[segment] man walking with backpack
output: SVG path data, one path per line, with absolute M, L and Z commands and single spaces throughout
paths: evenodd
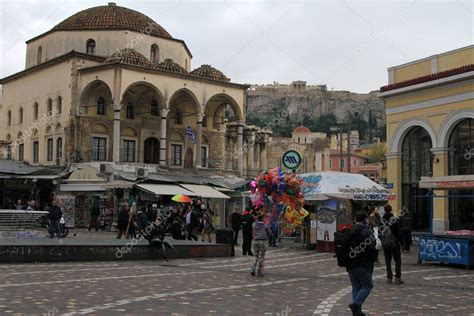
M 350 229 L 335 233 L 336 254 L 339 266 L 346 267 L 352 287 L 352 302 L 349 306 L 354 316 L 366 315 L 362 312 L 362 305 L 365 301 L 373 288 L 373 282 L 372 277 L 376 255 L 376 243 L 375 238 L 368 224 L 368 214 L 364 211 L 359 211 L 355 213 L 356 220 L 356 224 Z
M 393 275 L 391 263 L 392 257 L 395 262 L 395 284 L 402 284 L 405 282 L 401 280 L 401 254 L 400 239 L 401 241 L 399 225 L 398 221 L 392 212 L 392 208 L 391 205 L 385 205 L 385 213 L 382 219 L 382 223 L 379 229 L 381 233 L 380 237 L 384 251 L 385 262 L 386 266 L 387 274 L 387 283 L 393 283 Z

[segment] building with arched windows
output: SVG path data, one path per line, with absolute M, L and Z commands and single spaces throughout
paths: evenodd
M 386 102 L 387 132 L 388 145 L 387 150 L 388 182 L 393 183 L 397 199 L 392 203 L 396 211 L 405 206 L 414 213 L 414 229 L 419 230 L 431 230 L 435 233 L 443 233 L 448 230 L 467 229 L 474 229 L 474 49 L 473 45 L 397 66 L 388 69 L 389 85 L 381 87 L 379 95 Z M 430 199 L 425 196 L 433 194 L 436 198 Z
M 97 165 L 101 163 L 126 164 L 150 164 L 159 168 L 184 171 L 208 170 L 244 175 L 250 150 L 243 147 L 258 131 L 251 132 L 245 129 L 245 92 L 249 86 L 232 82 L 226 75 L 208 64 L 193 69 L 191 51 L 183 40 L 174 37 L 154 20 L 139 12 L 111 3 L 81 11 L 65 19 L 50 30 L 27 41 L 26 69 L 0 80 L 3 87 L 3 106 L 0 111 L 0 140 L 10 143 L 12 159 L 38 164 L 90 163 Z M 268 137 L 258 139 L 263 148 Z M 23 148 L 21 153 L 16 149 L 21 143 Z

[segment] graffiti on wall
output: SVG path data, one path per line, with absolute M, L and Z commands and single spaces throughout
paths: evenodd
M 461 258 L 461 243 L 454 241 L 441 240 L 433 239 L 429 239 L 422 238 L 420 241 L 420 256 L 435 259 L 456 259 Z

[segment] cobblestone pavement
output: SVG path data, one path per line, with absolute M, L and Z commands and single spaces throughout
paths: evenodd
M 271 248 L 267 253 L 265 277 L 256 279 L 250 275 L 249 268 L 252 258 L 239 255 L 241 251 L 237 248 L 237 256 L 232 258 L 174 260 L 167 263 L 151 261 L 80 262 L 73 263 L 0 265 L 0 315 L 78 315 L 82 314 L 101 315 L 171 315 L 175 316 L 210 315 L 351 315 L 347 306 L 350 302 L 350 285 L 345 270 L 337 266 L 332 254 L 315 252 L 295 248 Z M 389 285 L 384 282 L 384 265 L 375 265 L 375 288 L 364 307 L 366 315 L 474 315 L 474 271 L 432 264 L 416 265 L 416 254 L 403 254 L 403 271 L 404 285 Z

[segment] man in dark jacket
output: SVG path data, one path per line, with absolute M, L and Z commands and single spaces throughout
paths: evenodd
M 49 216 L 48 216 L 50 221 L 49 232 L 51 238 L 54 238 L 54 234 L 56 233 L 57 237 L 61 238 L 60 220 L 61 220 L 63 213 L 61 209 L 57 204 L 57 200 L 53 200 L 51 208 L 49 210 Z
M 411 242 L 412 220 L 412 215 L 411 213 L 408 209 L 404 208 L 401 212 L 399 222 L 400 230 L 400 234 L 402 247 L 402 251 L 410 251 Z
M 251 214 L 249 210 L 245 210 L 242 217 L 241 222 L 242 231 L 243 235 L 243 242 L 242 247 L 243 255 L 249 255 L 253 256 L 252 249 L 251 251 L 253 237 L 252 236 L 252 225 L 255 220 L 254 216 Z
M 188 206 L 188 208 L 187 212 L 185 216 L 186 226 L 187 236 L 187 240 L 191 240 L 192 239 L 196 241 L 198 240 L 198 238 L 194 233 L 195 229 L 198 227 L 199 223 L 199 219 L 192 206 Z
M 362 311 L 362 305 L 365 301 L 373 288 L 373 283 L 372 276 L 374 267 L 374 263 L 376 255 L 376 242 L 372 232 L 368 225 L 368 214 L 364 211 L 358 211 L 355 215 L 357 223 L 354 225 L 353 242 L 355 246 L 354 251 L 354 264 L 346 269 L 349 275 L 352 287 L 352 302 L 349 306 L 354 316 L 366 315 Z
M 384 250 L 385 261 L 387 273 L 387 283 L 392 283 L 393 275 L 391 264 L 392 258 L 395 262 L 395 284 L 401 284 L 405 283 L 401 279 L 401 254 L 400 239 L 401 241 L 399 223 L 398 221 L 392 212 L 392 208 L 391 205 L 385 205 L 385 213 L 382 219 L 382 225 L 379 229 L 382 233 L 385 229 L 389 229 L 395 240 L 394 245 L 389 247 L 384 244 L 384 240 L 382 237 L 382 243 Z M 382 235 L 386 235 L 383 232 Z
M 235 208 L 233 213 L 231 214 L 230 219 L 230 223 L 232 228 L 234 232 L 234 245 L 238 245 L 237 239 L 238 241 L 238 235 L 241 227 L 242 215 L 239 210 L 238 208 Z
M 158 217 L 155 222 L 146 227 L 143 233 L 145 237 L 149 242 L 150 246 L 154 247 L 158 249 L 162 260 L 168 261 L 166 253 L 166 248 L 175 249 L 169 242 L 165 240 L 165 229 L 162 223 L 161 218 Z
M 90 224 L 88 230 L 91 231 L 91 228 L 94 227 L 96 232 L 98 231 L 99 225 L 99 220 L 100 212 L 99 203 L 95 201 L 91 211 L 91 217 Z

